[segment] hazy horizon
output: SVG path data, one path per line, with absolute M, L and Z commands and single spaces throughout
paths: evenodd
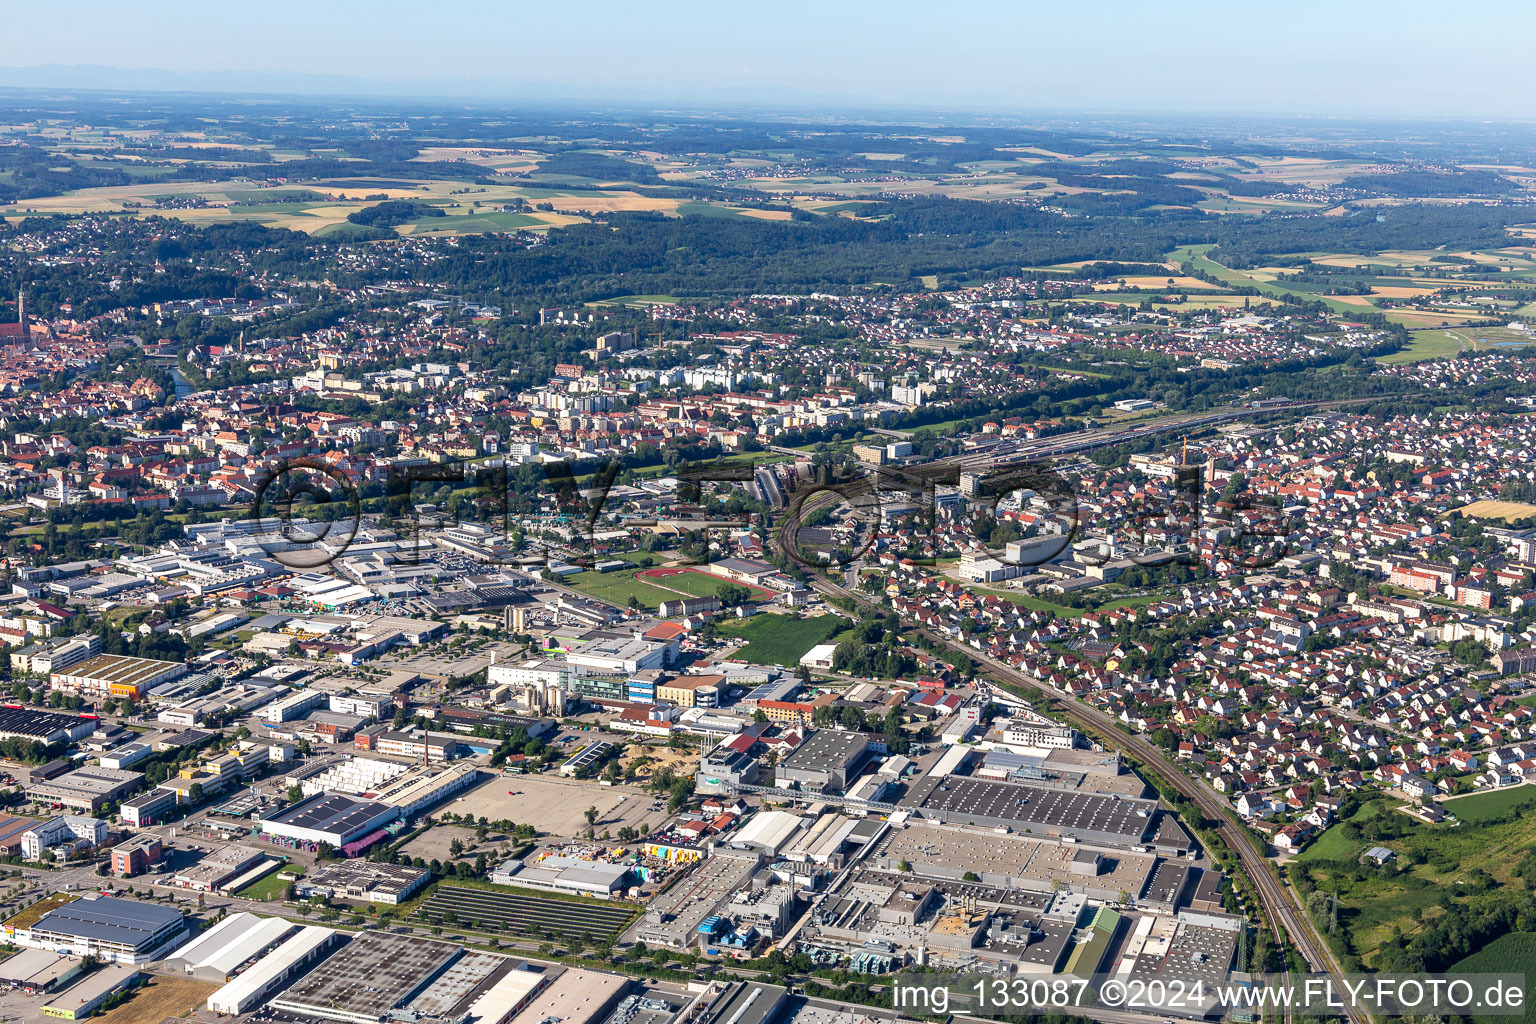
M 1489 36 L 1482 24 L 1426 3 L 1301 4 L 1282 11 L 1247 10 L 1201 1 L 1160 9 L 1118 2 L 1101 5 L 1090 19 L 1068 11 L 985 2 L 942 15 L 904 0 L 868 10 L 817 6 L 794 0 L 764 17 L 684 2 L 663 13 L 600 0 L 585 6 L 579 20 L 545 7 L 504 8 L 473 1 L 424 9 L 400 3 L 309 5 L 273 0 L 258 15 L 175 0 L 154 4 L 152 15 L 123 19 L 122 8 L 88 0 L 62 19 L 54 9 L 26 8 L 12 12 L 0 85 L 25 88 L 278 94 L 703 107 L 958 111 L 980 114 L 1054 110 L 1442 120 L 1526 120 L 1536 109 L 1536 86 L 1524 68 L 1524 43 L 1536 29 L 1536 9 L 1509 4 L 1500 15 L 1505 30 Z M 110 32 L 80 32 L 82 23 L 110 26 Z

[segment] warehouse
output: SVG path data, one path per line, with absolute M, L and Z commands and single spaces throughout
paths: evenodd
M 89 814 L 97 811 L 109 802 L 116 801 L 139 788 L 144 777 L 141 773 L 98 766 L 87 766 L 49 780 L 28 784 L 24 789 L 29 798 L 40 803 L 57 805 Z
M 770 857 L 777 857 L 787 846 L 807 820 L 789 811 L 765 810 L 753 814 L 730 839 L 733 844 L 751 847 L 765 851 Z
M 101 968 L 60 993 L 40 1009 L 44 1015 L 69 1020 L 79 1020 L 89 1017 L 111 997 L 137 985 L 142 977 L 138 969 L 114 963 Z
M 603 1019 L 630 988 L 630 980 L 617 975 L 570 967 L 544 989 L 533 996 L 521 1012 L 511 1019 L 511 1024 L 542 1024 L 549 1021 L 557 1021 L 561 1024 L 588 1024 Z
M 816 731 L 777 766 L 777 784 L 782 787 L 798 786 L 815 790 L 844 790 L 859 773 L 872 753 L 872 738 L 867 735 L 823 729 Z
M 469 1015 L 478 1024 L 502 1024 L 525 1008 L 530 1000 L 548 985 L 550 979 L 547 972 L 526 964 L 508 972 L 480 994 L 470 1008 Z
M 469 762 L 444 764 L 417 765 L 372 791 L 375 800 L 398 807 L 402 816 L 409 817 L 480 781 L 477 765 Z
M 210 1011 L 233 1016 L 246 1013 L 264 1003 L 270 994 L 280 989 L 292 979 L 309 970 L 328 955 L 341 939 L 335 930 L 318 926 L 305 926 L 299 932 L 265 955 L 249 968 L 208 997 L 206 1005 Z
M 364 931 L 324 963 L 324 969 L 311 972 L 278 998 L 270 1001 L 272 1008 L 323 1020 L 343 1020 L 359 1024 L 376 1024 L 431 983 L 463 952 L 461 946 L 386 932 Z
M 1049 836 L 1067 837 L 1125 847 L 1142 844 L 1157 822 L 1156 800 L 1099 795 L 963 776 L 927 777 L 915 783 L 900 803 L 902 809 L 915 811 L 923 816 L 947 822 L 1009 828 Z
M 184 664 L 116 655 L 98 655 L 50 675 L 50 683 L 55 688 L 94 698 L 120 699 L 125 697 L 138 701 L 151 687 L 187 674 L 187 668 Z
M 45 950 L 33 948 L 23 950 L 0 963 L 0 984 L 31 993 L 48 992 L 68 984 L 83 971 L 83 961 L 77 957 L 66 956 Z
M 0 707 L 0 739 L 16 738 L 40 742 L 46 745 L 65 743 L 88 736 L 101 724 L 98 719 L 47 711 L 15 707 Z
M 396 806 L 337 793 L 319 793 L 261 819 L 260 826 L 264 834 L 313 844 L 324 843 L 339 848 L 395 820 L 401 814 Z
M 186 935 L 185 919 L 178 910 L 119 898 L 89 894 L 50 910 L 28 928 L 16 928 L 14 941 L 20 945 L 74 955 L 91 955 L 102 961 L 140 964 L 163 955 L 164 949 L 181 941 Z
M 587 860 L 569 856 L 552 855 L 532 864 L 514 859 L 500 866 L 491 879 L 498 883 L 612 899 L 630 884 L 631 869 L 626 865 Z
M 232 1016 L 248 1013 L 267 1001 L 267 997 L 326 958 L 342 938 L 335 929 L 309 924 L 247 969 L 207 999 L 207 1009 Z
M 787 989 L 780 986 L 749 982 L 741 985 L 726 988 L 723 994 L 700 1016 L 695 1018 L 698 1024 L 774 1024 L 788 1003 Z
M 221 890 L 230 882 L 241 877 L 266 858 L 266 854 L 261 851 L 239 846 L 231 846 L 203 857 L 195 864 L 179 871 L 174 875 L 174 883 L 179 886 L 204 892 Z
M 884 871 L 896 873 L 904 862 L 914 875 L 960 881 L 969 872 L 983 884 L 1013 891 L 1045 893 L 1066 889 L 1100 900 L 1117 901 L 1122 893 L 1141 894 L 1159 864 L 1154 854 L 1118 850 L 1108 854 L 1081 844 L 1037 837 L 910 823 L 905 828 L 894 829 L 878 842 L 864 863 Z
M 163 963 L 166 970 L 181 972 L 204 981 L 228 982 L 243 965 L 261 956 L 297 930 L 297 926 L 284 918 L 261 918 L 247 912 L 239 912 L 222 919 Z

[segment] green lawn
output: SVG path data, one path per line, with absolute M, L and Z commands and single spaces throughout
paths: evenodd
M 687 595 L 701 597 L 714 597 L 719 595 L 722 589 L 728 586 L 743 586 L 725 578 L 701 571 L 692 571 L 674 574 L 648 581 L 641 580 L 636 582 L 654 583 L 657 587 L 680 591 Z M 765 597 L 760 588 L 748 587 L 757 597 Z
M 677 297 L 671 295 L 653 294 L 634 294 L 614 297 L 587 303 L 590 306 L 623 305 L 630 305 L 667 304 L 679 301 Z
M 1349 839 L 1341 822 L 1332 826 L 1298 856 L 1297 860 L 1303 862 L 1315 860 L 1344 860 L 1359 856 L 1365 849 L 1374 844 L 1358 839 Z M 1366 804 L 1351 820 L 1357 824 L 1387 812 L 1393 807 L 1398 806 L 1398 801 L 1375 800 Z
M 1412 332 L 1410 343 L 1399 351 L 1383 356 L 1377 357 L 1377 362 L 1388 364 L 1409 363 L 1453 356 L 1461 349 L 1463 343 L 1448 331 L 1442 330 L 1421 330 Z
M 775 664 L 788 667 L 796 666 L 802 656 L 818 644 L 829 642 L 848 627 L 847 620 L 835 615 L 825 615 L 803 619 L 781 614 L 764 614 L 747 619 L 723 623 L 719 628 L 722 633 L 743 638 L 749 642 L 732 656 L 760 664 Z
M 1521 785 L 1489 791 L 1444 801 L 1443 806 L 1448 813 L 1471 825 L 1481 825 L 1492 819 L 1504 816 L 1512 809 L 1522 807 L 1527 811 L 1536 810 L 1536 788 Z
M 240 890 L 235 894 L 240 898 L 267 901 L 282 899 L 288 885 L 300 876 L 279 869 Z
M 1144 607 L 1163 599 L 1157 595 L 1145 595 L 1107 599 L 1101 603 L 1080 608 L 1076 608 L 1015 590 L 996 589 L 979 586 L 972 586 L 967 588 L 980 593 L 995 594 L 1017 605 L 1039 611 L 1049 611 L 1063 616 L 1078 617 L 1089 611 L 1103 611 L 1131 607 Z
M 604 573 L 589 570 L 567 578 L 563 581 L 565 585 L 590 595 L 626 608 L 632 595 L 647 611 L 655 611 L 660 601 L 677 598 L 676 594 L 636 579 L 635 574 L 641 570 L 637 568 Z

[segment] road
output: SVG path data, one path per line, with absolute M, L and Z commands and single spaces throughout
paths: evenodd
M 1213 830 L 1242 864 L 1255 888 L 1277 943 L 1283 947 L 1289 939 L 1313 970 L 1330 974 L 1342 992 L 1342 970 L 1304 912 L 1293 903 L 1273 873 L 1268 859 L 1253 847 L 1247 834 L 1230 817 L 1225 800 L 1184 773 L 1167 759 L 1163 751 L 1142 735 L 1123 733 L 1114 719 L 1046 683 L 980 651 L 920 627 L 909 625 L 903 627 L 976 662 L 1002 683 L 1019 687 L 1035 687 L 1051 698 L 1050 703 L 1071 722 L 1099 736 L 1105 744 L 1136 757 L 1170 787 L 1194 803 L 1204 817 L 1215 822 Z M 810 585 L 825 595 L 842 597 L 870 607 L 879 607 L 867 598 L 815 574 Z M 1370 1018 L 1353 1008 L 1347 1014 L 1352 1024 L 1365 1024 Z

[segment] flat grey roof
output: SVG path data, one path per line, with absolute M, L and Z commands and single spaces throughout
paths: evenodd
M 715 1007 L 706 1019 L 707 1024 L 772 1024 L 786 1002 L 787 991 L 783 987 L 753 982 L 743 984 Z
M 941 812 L 951 819 L 974 818 L 982 822 L 994 820 L 1044 827 L 1067 835 L 1093 833 L 1118 837 L 1129 843 L 1139 842 L 1151 827 L 1158 808 L 1155 801 L 1075 792 L 963 776 L 925 777 L 901 802 L 903 806 Z
M 277 1007 L 324 1018 L 334 1018 L 342 1012 L 349 1016 L 379 1019 L 416 993 L 463 951 L 457 945 L 397 934 L 365 931 L 306 975 L 272 1004 Z
M 32 926 L 32 930 L 57 933 L 138 947 L 156 937 L 169 926 L 181 924 L 184 918 L 180 911 L 155 905 L 113 897 L 98 896 L 94 898 L 84 897 L 49 912 Z
M 263 820 L 300 828 L 341 833 L 348 833 L 362 826 L 382 812 L 392 809 L 390 805 L 361 799 L 338 793 L 320 793 L 283 809 Z
M 856 759 L 869 747 L 871 740 L 870 736 L 858 733 L 845 733 L 827 729 L 816 730 L 800 747 L 794 750 L 782 763 L 785 767 L 802 770 L 829 771 L 844 769 Z

